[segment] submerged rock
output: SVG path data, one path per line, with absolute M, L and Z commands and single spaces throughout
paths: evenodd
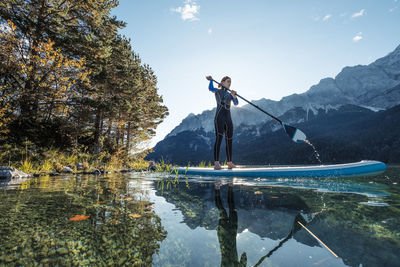
M 64 166 L 63 170 L 61 171 L 64 173 L 72 173 L 75 171 L 71 170 L 73 169 L 68 166 Z
M 84 168 L 83 163 L 78 163 L 76 166 L 77 170 L 80 170 L 78 171 L 83 170 L 84 170 Z
M 153 161 L 149 161 L 149 165 L 148 170 L 151 171 L 156 171 L 157 169 L 157 164 Z
M 31 175 L 25 173 L 14 168 L 5 166 L 0 166 L 0 179 L 20 178 L 32 177 L 31 176 Z

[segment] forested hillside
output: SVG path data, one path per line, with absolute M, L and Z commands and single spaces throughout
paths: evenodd
M 118 1 L 108 0 L 69 1 L 57 0 L 52 1 L 44 0 L 25 1 L 21 0 L 6 0 L 0 2 L 0 143 L 3 154 L 17 147 L 28 147 L 30 151 L 38 152 L 53 149 L 70 152 L 111 153 L 118 151 L 128 152 L 140 142 L 154 136 L 156 127 L 168 113 L 161 96 L 157 93 L 157 78 L 150 66 L 143 63 L 130 44 L 130 40 L 118 33 L 119 29 L 125 27 L 125 23 L 110 15 L 110 10 L 118 5 Z

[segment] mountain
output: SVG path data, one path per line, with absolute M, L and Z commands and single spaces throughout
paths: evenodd
M 279 101 L 263 99 L 252 102 L 286 122 L 299 128 L 306 133 L 308 138 L 320 152 L 322 163 L 334 163 L 367 159 L 379 159 L 383 161 L 400 163 L 400 156 L 393 148 L 400 149 L 399 139 L 400 129 L 396 126 L 400 118 L 399 110 L 400 98 L 400 45 L 394 51 L 366 66 L 345 67 L 335 78 L 325 78 L 302 94 L 294 94 L 283 98 Z M 234 128 L 234 162 L 242 164 L 291 164 L 318 163 L 313 149 L 305 144 L 293 144 L 282 131 L 281 126 L 267 116 L 250 105 L 245 105 L 241 107 L 231 107 L 232 117 Z M 214 142 L 214 119 L 215 109 L 205 111 L 198 115 L 190 114 L 161 141 L 155 147 L 153 152 L 146 158 L 158 161 L 162 158 L 176 164 L 198 163 L 202 161 L 212 161 L 212 150 Z M 221 144 L 221 160 L 224 160 L 224 144 Z M 388 127 L 388 129 L 377 127 L 377 125 Z
M 400 163 L 400 105 L 384 111 L 374 112 L 369 109 L 353 105 L 344 105 L 336 109 L 327 111 L 320 109 L 315 113 L 311 111 L 307 112 L 301 108 L 294 108 L 280 117 L 285 121 L 291 118 L 301 122 L 293 125 L 307 134 L 308 138 L 316 149 L 322 163 L 341 163 L 369 159 L 380 160 L 389 163 Z M 233 140 L 233 152 L 234 162 L 241 164 L 258 164 L 262 165 L 275 164 L 315 164 L 319 163 L 313 148 L 305 143 L 298 144 L 291 141 L 276 122 L 268 121 L 257 126 L 247 125 L 242 125 L 235 130 Z M 203 161 L 212 162 L 214 134 L 200 129 L 193 131 L 185 131 L 173 136 L 169 136 L 157 144 L 152 153 L 148 155 L 148 159 L 158 161 L 162 158 L 167 161 L 176 164 L 185 165 L 189 162 L 197 164 Z M 225 161 L 224 142 L 221 146 L 221 161 Z
M 366 66 L 361 65 L 343 68 L 341 72 L 334 78 L 324 78 L 317 84 L 312 86 L 307 92 L 300 94 L 294 94 L 283 98 L 279 101 L 275 101 L 267 99 L 262 99 L 252 102 L 268 112 L 276 116 L 280 116 L 289 110 L 295 107 L 301 107 L 307 111 L 311 110 L 315 113 L 316 110 L 323 109 L 327 110 L 334 109 L 343 104 L 350 104 L 368 107 L 377 110 L 386 109 L 394 106 L 399 103 L 400 95 L 400 45 L 394 51 L 370 64 Z M 207 132 L 214 132 L 214 126 L 213 121 L 215 112 L 215 109 L 205 111 L 198 115 L 190 114 L 175 128 L 171 132 L 168 136 L 176 135 L 177 133 L 189 130 L 197 130 L 202 128 Z M 251 123 L 254 124 L 271 119 L 253 107 L 247 104 L 240 108 L 232 107 L 232 116 L 234 126 Z

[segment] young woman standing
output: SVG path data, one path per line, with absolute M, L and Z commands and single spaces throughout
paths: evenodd
M 230 105 L 233 100 L 234 105 L 238 105 L 238 100 L 236 96 L 236 92 L 232 89 L 230 93 L 226 88 L 230 89 L 231 81 L 230 77 L 226 76 L 222 79 L 218 88 L 214 88 L 213 84 L 213 80 L 211 76 L 207 76 L 206 79 L 210 81 L 209 90 L 214 93 L 216 98 L 217 106 L 214 122 L 216 138 L 214 146 L 214 158 L 215 164 L 214 169 L 218 170 L 222 168 L 219 162 L 219 157 L 220 147 L 222 139 L 225 134 L 226 148 L 227 163 L 229 169 L 236 167 L 232 162 L 232 148 L 233 126 L 230 111 Z

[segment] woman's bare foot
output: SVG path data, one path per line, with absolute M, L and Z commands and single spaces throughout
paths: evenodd
M 219 162 L 217 161 L 215 161 L 214 170 L 221 170 L 222 168 Z
M 232 162 L 227 162 L 228 168 L 229 169 L 236 168 L 236 164 L 235 166 Z

